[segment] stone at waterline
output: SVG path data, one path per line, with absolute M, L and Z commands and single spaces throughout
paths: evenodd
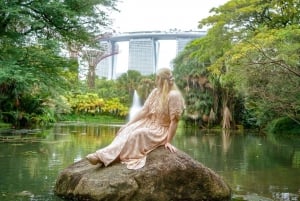
M 224 182 L 222 178 L 213 171 L 200 163 L 194 160 L 189 156 L 180 150 L 176 153 L 171 153 L 162 146 L 148 154 L 145 167 L 138 170 L 128 170 L 124 164 L 116 163 L 104 168 L 102 167 L 90 165 L 86 159 L 80 161 L 73 164 L 61 172 L 57 179 L 54 191 L 56 195 L 68 199 L 76 200 L 107 201 L 176 201 L 229 201 L 231 198 L 231 188 Z

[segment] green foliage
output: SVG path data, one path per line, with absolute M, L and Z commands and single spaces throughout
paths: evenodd
M 236 85 L 237 89 L 247 93 L 248 98 L 247 100 L 255 101 L 255 104 L 248 104 L 247 106 L 250 110 L 254 109 L 258 115 L 258 117 L 261 121 L 262 125 L 266 125 L 268 121 L 281 116 L 285 114 L 289 114 L 293 116 L 299 114 L 300 102 L 300 93 L 299 89 L 300 85 L 300 70 L 298 58 L 299 57 L 298 53 L 300 49 L 299 37 L 300 29 L 296 26 L 289 26 L 283 29 L 264 29 L 249 40 L 239 44 L 228 53 L 232 58 L 227 60 L 227 64 L 230 65 L 230 70 L 225 77 L 235 80 L 240 85 Z
M 132 103 L 133 93 L 136 89 L 141 97 L 141 93 L 143 101 L 147 97 L 154 87 L 154 76 L 142 76 L 139 72 L 135 71 L 129 71 L 123 74 L 116 80 L 96 79 L 96 85 L 95 89 L 90 90 L 86 87 L 84 87 L 80 90 L 75 91 L 66 95 L 67 103 L 72 110 L 71 113 L 80 114 L 90 114 L 111 115 L 116 117 L 120 117 L 124 118 L 128 115 L 129 109 Z
M 120 93 L 120 91 L 117 87 L 117 84 L 115 80 L 97 79 L 96 80 L 96 86 L 94 92 L 98 94 L 99 97 L 105 97 L 107 99 L 119 97 L 119 98 L 121 97 L 119 93 Z
M 213 87 L 214 95 L 214 106 L 222 107 L 228 105 L 236 121 L 242 122 L 248 126 L 258 127 L 263 128 L 273 119 L 288 115 L 290 117 L 295 119 L 299 114 L 300 110 L 300 78 L 299 52 L 300 48 L 299 31 L 300 8 L 299 1 L 295 0 L 283 1 L 266 1 L 252 0 L 246 1 L 232 0 L 217 8 L 212 9 L 213 15 L 200 21 L 199 27 L 209 26 L 211 27 L 205 37 L 196 40 L 189 44 L 181 55 L 175 59 L 175 71 L 179 75 L 184 75 L 182 81 L 178 84 L 185 90 L 194 85 L 182 84 L 191 78 L 191 74 L 199 73 L 206 76 L 209 80 Z
M 132 103 L 132 99 L 134 92 L 134 90 L 137 90 L 141 79 L 142 79 L 142 74 L 141 76 L 140 72 L 133 70 L 128 70 L 127 72 L 122 74 L 117 80 L 117 88 L 119 89 L 119 93 L 117 93 L 126 99 L 122 100 L 129 105 Z
M 29 126 L 33 124 L 38 124 L 44 122 L 43 117 L 49 115 L 48 108 L 46 104 L 47 98 L 47 93 L 43 93 L 39 84 L 30 72 L 23 74 L 19 66 L 15 65 L 9 65 L 1 66 L 0 77 L 0 110 L 1 114 L 0 116 L 3 121 L 12 124 L 16 127 L 20 127 Z M 50 115 L 49 121 L 53 121 L 53 116 Z M 13 68 L 16 71 L 12 72 Z
M 224 35 L 218 35 L 213 31 L 220 32 L 215 30 L 209 32 L 205 37 L 195 40 L 188 44 L 184 50 L 174 61 L 174 73 L 178 87 L 182 90 L 185 97 L 187 107 L 186 111 L 187 119 L 200 120 L 206 124 L 209 120 L 210 127 L 212 122 L 216 125 L 221 124 L 223 107 L 227 105 L 235 112 L 234 103 L 239 102 L 241 97 L 237 96 L 232 84 L 230 83 L 225 83 L 220 79 L 221 73 L 212 73 L 210 66 L 216 63 L 230 45 L 228 37 L 221 37 Z M 220 69 L 224 69 L 224 64 L 220 61 Z M 241 111 L 236 111 L 237 113 L 241 113 Z M 202 126 L 207 126 L 202 123 Z
M 97 123 L 110 124 L 116 123 L 120 124 L 124 124 L 125 120 L 124 117 L 118 117 L 110 115 L 106 115 L 100 114 L 102 115 L 86 114 L 63 114 L 65 115 L 61 115 L 59 120 L 62 121 L 70 121 L 87 122 L 91 123 L 93 122 Z
M 26 2 L 22 1 L 10 1 L 2 0 L 0 6 L 1 13 L 0 24 L 0 37 L 6 36 L 15 40 L 22 39 L 31 40 L 35 37 L 48 39 L 53 38 L 57 38 L 61 41 L 73 41 L 84 42 L 91 41 L 91 34 L 97 34 L 101 33 L 101 29 L 105 26 L 109 24 L 109 20 L 107 12 L 104 11 L 104 7 L 108 10 L 114 9 L 116 0 L 95 0 L 85 1 L 81 0 L 51 1 L 46 0 Z M 99 8 L 101 4 L 102 9 Z
M 142 101 L 145 101 L 148 96 L 150 93 L 155 87 L 155 77 L 154 75 L 150 75 L 148 76 L 143 76 L 140 80 L 136 90 L 137 90 L 137 92 Z
M 66 97 L 70 106 L 75 114 L 90 114 L 97 115 L 102 114 L 106 115 L 108 114 L 113 116 L 122 117 L 126 117 L 128 114 L 128 107 L 124 106 L 120 101 L 118 98 L 114 98 L 106 100 L 99 98 L 97 94 L 89 93 L 85 94 L 73 94 L 69 96 Z
M 13 46 L 7 45 L 0 51 L 4 52 L 3 56 L 13 56 L 7 53 L 12 53 L 16 54 L 15 57 L 10 60 L 0 60 L 0 89 L 1 93 L 0 100 L 0 112 L 2 113 L 1 117 L 4 121 L 12 124 L 17 127 L 30 126 L 34 124 L 43 124 L 54 121 L 53 108 L 47 104 L 52 98 L 50 97 L 56 97 L 58 93 L 67 88 L 68 83 L 61 74 L 62 71 L 65 66 L 71 66 L 68 60 L 59 56 L 55 49 L 51 48 L 54 45 L 50 40 L 44 44 L 26 47 L 21 47 L 16 50 Z
M 123 119 L 128 116 L 129 108 L 131 106 L 133 93 L 132 94 L 128 93 L 136 89 L 140 95 L 140 90 L 146 98 L 154 87 L 154 76 L 143 76 L 139 73 L 135 71 L 129 71 L 128 73 L 123 74 L 120 78 L 116 80 L 96 79 L 96 85 L 95 89 L 90 89 L 84 84 L 76 88 L 73 88 L 73 92 L 69 92 L 65 95 L 59 98 L 59 100 L 55 100 L 56 111 L 56 115 L 58 119 L 62 120 L 66 118 L 68 119 L 72 119 L 72 115 L 78 115 L 80 120 L 80 116 L 86 115 L 87 119 L 90 116 L 95 116 L 96 118 L 99 116 L 110 116 Z
M 102 97 L 106 99 L 106 100 L 109 99 L 117 98 L 125 105 L 129 107 L 129 106 L 131 102 L 129 101 L 131 94 L 129 94 L 127 89 L 124 89 L 124 88 L 120 90 L 119 85 L 117 80 L 116 80 L 97 79 L 96 80 L 96 86 L 94 90 L 88 90 L 88 92 L 90 92 L 98 94 L 99 97 Z
M 141 75 L 138 71 L 129 70 L 129 71 L 123 74 L 116 80 L 107 80 L 103 78 L 101 79 L 96 79 L 96 85 L 95 89 L 90 90 L 80 90 L 80 92 L 90 92 L 98 94 L 98 96 L 107 99 L 119 98 L 120 102 L 129 107 L 132 103 L 133 94 L 135 89 L 137 91 L 142 101 L 146 99 L 155 86 L 154 80 L 156 79 L 154 75 L 145 76 Z M 83 88 L 87 89 L 86 87 Z
M 70 109 L 60 104 L 60 94 L 71 87 L 79 85 L 77 69 L 78 65 L 76 61 L 63 57 L 62 53 L 62 49 L 71 44 L 77 46 L 84 44 L 94 44 L 94 36 L 101 33 L 101 29 L 110 23 L 107 14 L 110 10 L 114 10 L 116 0 L 96 0 L 86 1 L 80 0 L 72 1 L 68 0 L 64 1 L 4 1 L 2 0 L 0 4 L 0 113 L 0 117 L 3 121 L 11 123 L 17 127 L 30 126 L 34 124 L 43 124 L 55 121 L 56 115 Z
M 285 134 L 285 135 L 289 134 L 293 134 L 300 135 L 300 118 L 296 119 L 292 119 L 288 117 L 282 117 L 272 121 L 268 126 L 268 132 L 276 134 Z

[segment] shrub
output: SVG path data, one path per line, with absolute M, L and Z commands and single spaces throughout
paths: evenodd
M 286 117 L 283 117 L 276 119 L 271 122 L 268 127 L 268 131 L 275 134 L 296 134 L 300 135 L 300 127 L 299 120 L 293 119 Z

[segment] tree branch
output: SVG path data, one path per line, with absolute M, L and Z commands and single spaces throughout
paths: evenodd
M 287 64 L 286 64 L 284 60 L 280 59 L 282 60 L 275 60 L 269 56 L 267 54 L 259 45 L 256 45 L 252 43 L 249 43 L 253 46 L 260 52 L 261 52 L 263 56 L 269 60 L 271 61 L 261 62 L 251 62 L 254 64 L 275 64 L 280 67 L 284 69 L 285 69 L 298 77 L 300 77 L 300 72 L 299 72 L 295 70 Z

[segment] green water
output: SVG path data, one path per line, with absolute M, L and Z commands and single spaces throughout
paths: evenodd
M 218 173 L 233 189 L 235 200 L 265 201 L 269 200 L 282 201 L 300 201 L 300 138 L 281 138 L 261 136 L 251 133 L 243 133 L 203 131 L 192 129 L 186 129 L 181 127 L 172 143 L 192 157 Z M 92 124 L 57 124 L 52 128 L 30 134 L 0 134 L 0 201 L 28 200 L 53 201 L 62 201 L 52 193 L 58 173 L 72 163 L 79 160 L 89 153 L 110 143 L 118 129 L 117 125 L 113 126 Z

